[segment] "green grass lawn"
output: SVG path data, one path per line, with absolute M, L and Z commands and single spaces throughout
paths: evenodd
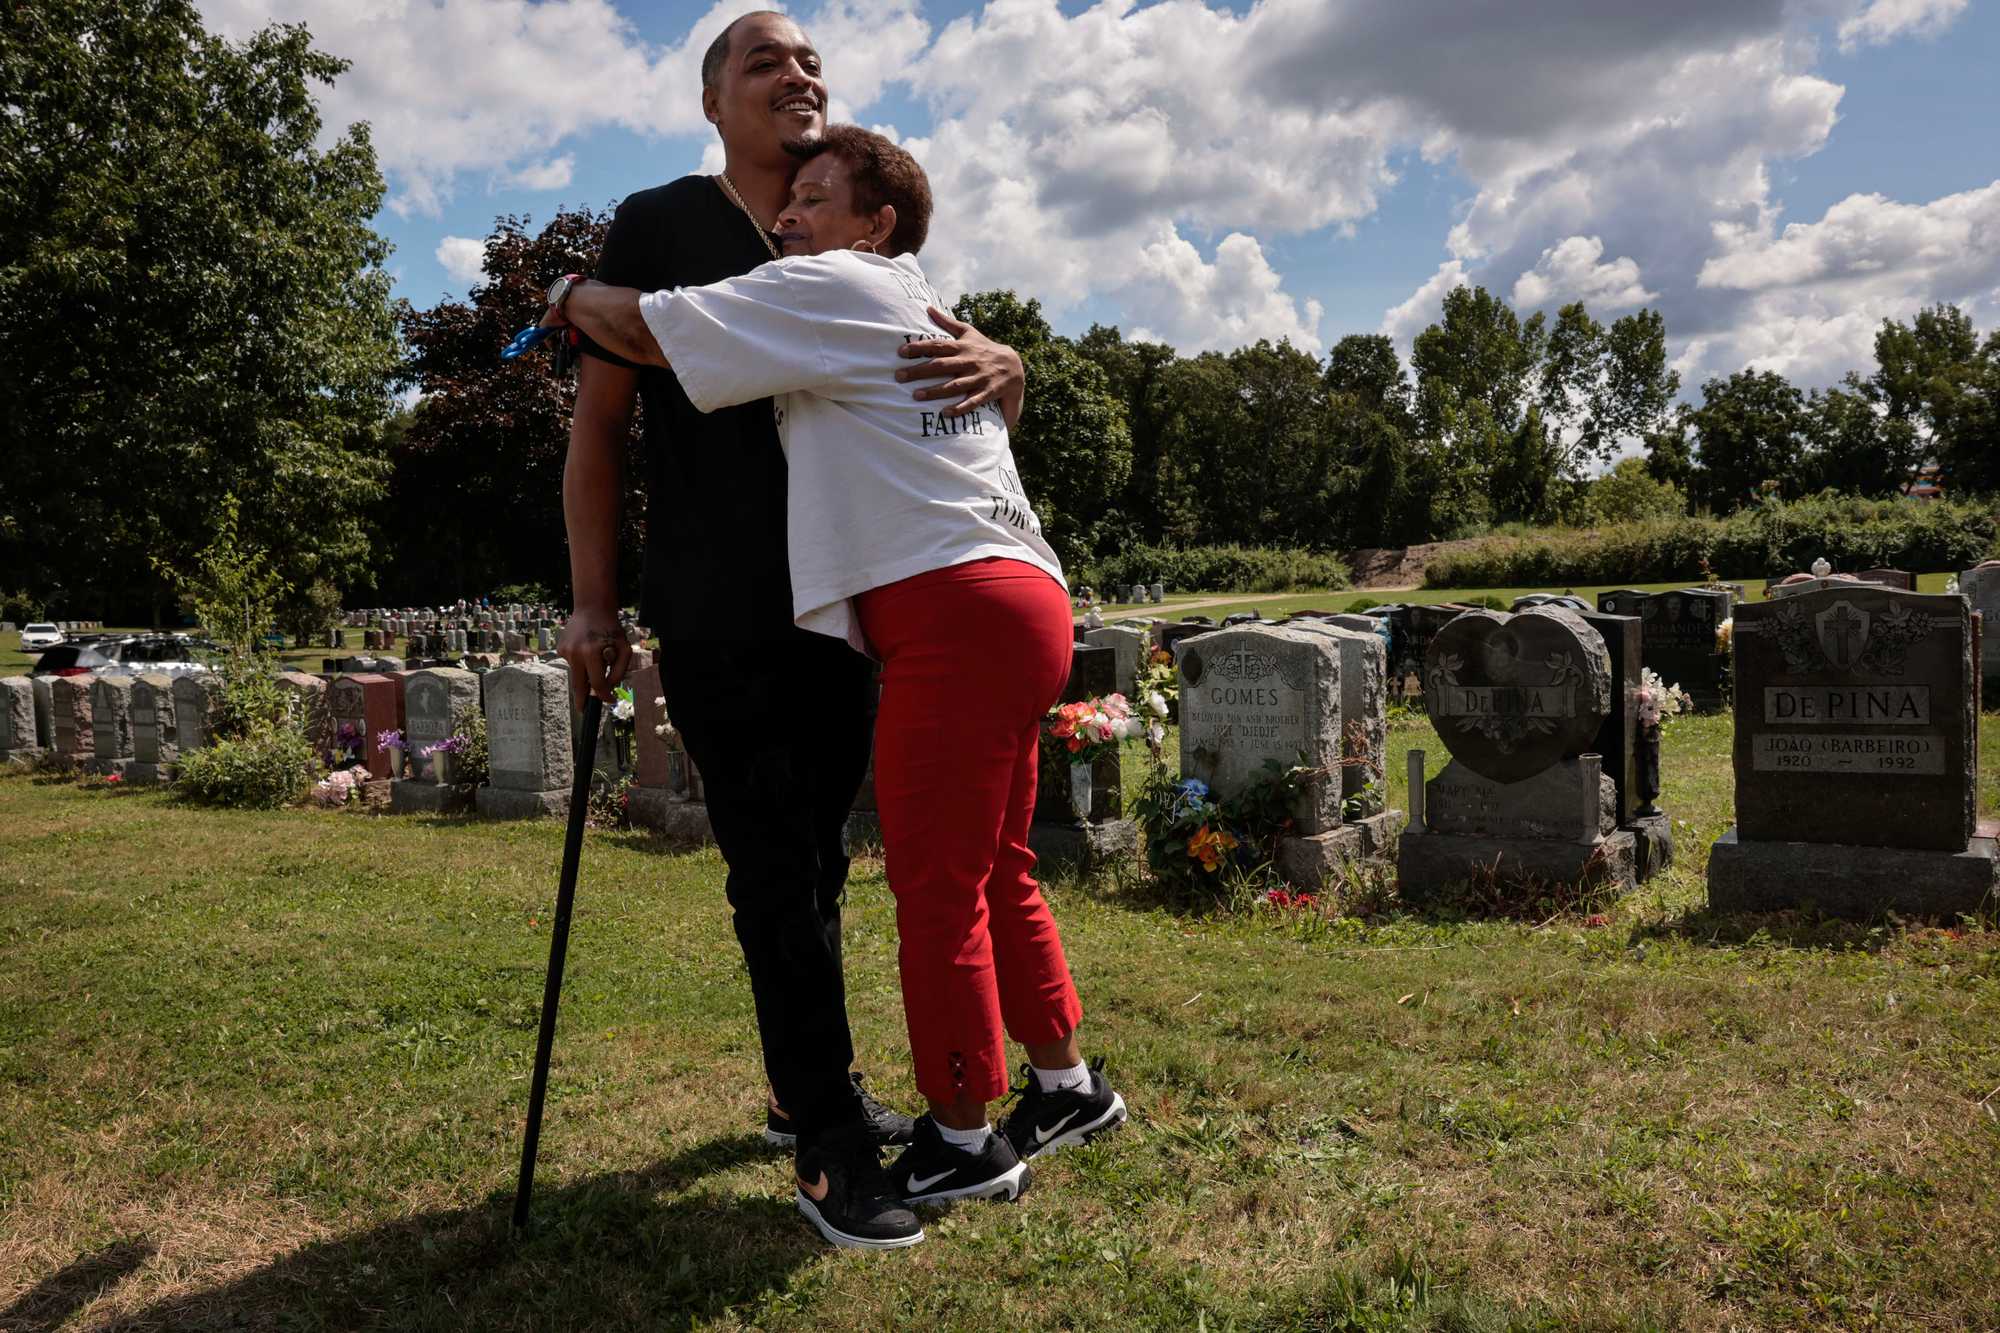
M 1681 846 L 1676 868 L 1616 906 L 1606 924 L 1251 912 L 1199 918 L 1159 910 L 1130 874 L 1050 886 L 1086 1006 L 1086 1050 L 1104 1054 L 1135 1115 L 1123 1133 L 1047 1159 L 1019 1205 L 973 1205 L 930 1219 L 926 1245 L 885 1256 L 829 1251 L 792 1209 L 788 1162 L 760 1146 L 762 1087 L 750 1001 L 713 851 L 676 851 L 638 834 L 589 837 L 542 1154 L 535 1236 L 516 1246 L 506 1232 L 560 845 L 561 827 L 332 813 L 221 814 L 18 775 L 0 784 L 0 1329 L 1070 1328 L 1993 1327 L 2000 1304 L 1992 1159 L 2000 1144 L 2000 933 L 1709 918 L 1700 911 L 1706 847 L 1730 823 L 1729 721 L 1698 717 L 1669 724 L 1665 796 Z M 879 861 L 856 864 L 846 934 L 850 1007 L 872 1088 L 912 1106 L 890 905 Z M 1411 746 L 1444 755 L 1424 721 L 1394 728 L 1393 799 Z

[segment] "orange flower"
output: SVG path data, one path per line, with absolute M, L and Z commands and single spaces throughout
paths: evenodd
M 1202 865 L 1206 871 L 1215 872 L 1222 857 L 1238 846 L 1238 840 L 1226 830 L 1214 829 L 1204 823 L 1188 841 L 1188 853 Z

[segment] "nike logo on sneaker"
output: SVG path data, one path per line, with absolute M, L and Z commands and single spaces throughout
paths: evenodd
M 909 1179 L 906 1193 L 912 1195 L 918 1194 L 940 1182 L 952 1174 L 955 1168 L 949 1168 L 931 1177 L 919 1178 L 913 1176 Z
M 1035 1130 L 1035 1138 L 1038 1146 L 1044 1146 L 1064 1128 L 1079 1112 L 1072 1111 L 1050 1126 L 1045 1128 L 1037 1126 Z
M 807 1183 L 803 1178 L 799 1178 L 799 1188 L 815 1202 L 821 1202 L 825 1200 L 829 1192 L 830 1186 L 825 1172 L 821 1171 L 816 1183 Z

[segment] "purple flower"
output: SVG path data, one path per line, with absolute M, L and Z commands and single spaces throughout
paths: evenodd
M 397 729 L 387 729 L 377 734 L 376 743 L 378 749 L 405 748 L 405 741 L 402 731 Z

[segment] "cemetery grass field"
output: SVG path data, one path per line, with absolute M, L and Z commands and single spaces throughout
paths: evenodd
M 562 829 L 328 813 L 226 814 L 18 775 L 0 781 L 0 1329 L 354 1328 L 1355 1328 L 1992 1327 L 2000 1310 L 2000 1202 L 1991 1167 L 2000 1136 L 2000 935 L 1976 922 L 1946 930 L 1707 918 L 1698 909 L 1707 844 L 1729 824 L 1729 722 L 1716 717 L 1669 724 L 1665 800 L 1676 819 L 1680 864 L 1607 912 L 1527 921 L 1456 921 L 1379 902 L 1368 919 L 1258 907 L 1198 918 L 1159 909 L 1130 877 L 1051 885 L 1086 1006 L 1086 1050 L 1104 1053 L 1135 1114 L 1124 1132 L 1044 1160 L 1019 1205 L 975 1204 L 930 1219 L 926 1245 L 877 1256 L 827 1250 L 793 1209 L 788 1161 L 760 1144 L 762 1090 L 750 1004 L 713 851 L 676 851 L 637 833 L 588 838 L 530 1240 L 506 1236 Z M 856 863 L 846 935 L 851 1008 L 872 1088 L 910 1107 L 891 909 L 879 861 Z M 1426 721 L 1401 718 L 1391 732 L 1395 804 L 1411 745 L 1444 757 Z M 2000 719 L 1988 719 L 1983 803 L 1992 810 Z

